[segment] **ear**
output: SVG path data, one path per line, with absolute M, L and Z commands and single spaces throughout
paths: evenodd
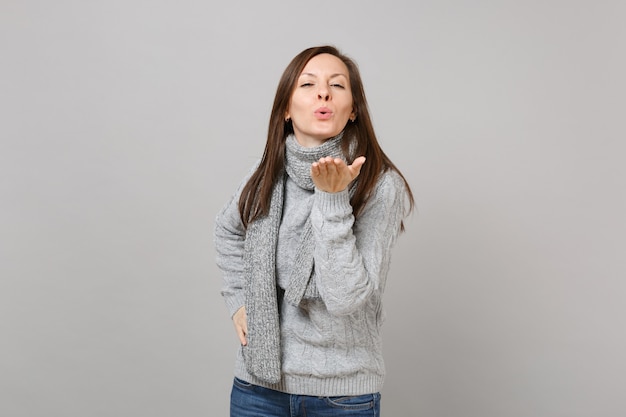
M 291 118 L 289 113 L 288 110 L 285 114 L 284 119 L 285 122 L 289 122 Z
M 353 107 L 353 111 L 351 112 L 349 120 L 352 122 L 354 122 L 356 120 L 357 114 L 356 110 Z

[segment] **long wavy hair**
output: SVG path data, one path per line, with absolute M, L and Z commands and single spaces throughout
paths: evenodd
M 278 85 L 270 117 L 266 146 L 260 164 L 243 188 L 239 202 L 239 212 L 244 226 L 269 213 L 273 185 L 283 176 L 285 156 L 285 140 L 293 131 L 292 124 L 285 119 L 297 80 L 309 60 L 320 54 L 330 54 L 340 59 L 348 69 L 354 109 L 356 120 L 347 124 L 344 130 L 344 138 L 354 138 L 356 145 L 352 156 L 348 151 L 350 140 L 342 140 L 342 151 L 350 165 L 356 156 L 365 156 L 366 160 L 357 179 L 356 189 L 351 199 L 351 203 L 355 217 L 361 212 L 374 189 L 380 175 L 390 169 L 396 171 L 404 180 L 409 200 L 409 212 L 414 208 L 414 200 L 412 192 L 405 178 L 382 150 L 377 140 L 371 120 L 360 74 L 356 63 L 333 46 L 319 46 L 306 49 L 293 58 L 283 73 Z M 404 230 L 403 222 L 400 229 Z

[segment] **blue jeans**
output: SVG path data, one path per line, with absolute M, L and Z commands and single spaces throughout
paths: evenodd
M 380 393 L 355 396 L 329 397 L 321 397 L 289 394 L 250 384 L 235 377 L 231 394 L 230 417 L 328 417 L 339 416 L 362 417 L 380 417 Z

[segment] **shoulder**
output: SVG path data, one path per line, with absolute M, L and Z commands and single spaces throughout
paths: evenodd
M 232 193 L 228 202 L 226 206 L 233 204 L 233 201 L 238 201 L 245 185 L 249 182 L 251 178 L 258 168 L 260 164 L 260 160 L 257 160 L 248 170 L 244 176 L 239 182 L 236 188 L 234 193 Z
M 247 173 L 244 179 L 245 180 L 247 181 L 259 168 L 261 164 L 261 159 L 259 158 L 252 164 Z
M 390 169 L 381 173 L 378 178 L 375 187 L 373 188 L 364 208 L 364 212 L 378 211 L 381 210 L 386 213 L 398 211 L 403 212 L 408 200 L 408 195 L 405 182 L 401 175 L 395 170 Z
M 385 196 L 389 197 L 394 196 L 403 196 L 406 192 L 406 185 L 404 180 L 398 172 L 392 169 L 388 169 L 380 174 L 375 187 L 371 196 Z

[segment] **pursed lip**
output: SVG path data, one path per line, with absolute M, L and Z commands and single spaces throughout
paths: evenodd
M 332 110 L 326 107 L 321 107 L 317 109 L 316 109 L 314 113 L 317 118 L 323 119 L 327 119 L 331 117 L 333 113 Z

